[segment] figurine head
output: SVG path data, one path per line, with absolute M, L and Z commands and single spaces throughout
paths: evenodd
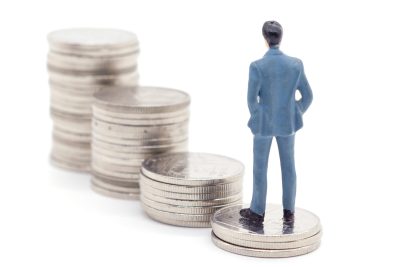
M 276 21 L 266 21 L 262 27 L 262 31 L 264 38 L 268 44 L 269 47 L 279 47 L 282 38 L 282 34 L 283 30 L 281 25 Z

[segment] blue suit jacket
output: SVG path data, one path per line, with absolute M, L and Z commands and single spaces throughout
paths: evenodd
M 285 136 L 294 134 L 299 129 L 303 126 L 302 115 L 309 107 L 312 101 L 312 92 L 305 75 L 303 65 L 301 60 L 284 54 L 277 48 L 270 48 L 263 58 L 251 63 L 250 68 L 248 90 L 248 106 L 251 116 L 248 125 L 254 135 L 259 134 L 265 136 Z M 302 98 L 296 102 L 295 98 L 295 90 L 299 90 Z

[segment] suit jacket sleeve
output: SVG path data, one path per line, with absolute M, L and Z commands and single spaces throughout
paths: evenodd
M 257 110 L 259 91 L 260 93 L 260 75 L 257 67 L 255 63 L 251 63 L 250 66 L 249 75 L 248 88 L 247 101 L 249 110 L 252 115 Z
M 313 98 L 313 94 L 308 82 L 304 71 L 304 67 L 302 62 L 300 62 L 300 75 L 298 87 L 299 90 L 301 95 L 301 99 L 297 102 L 299 106 L 301 111 L 304 113 L 308 109 L 312 102 Z

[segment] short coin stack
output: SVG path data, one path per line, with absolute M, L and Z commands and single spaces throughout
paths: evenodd
M 317 249 L 320 245 L 322 233 L 320 221 L 318 217 L 312 213 L 300 208 L 296 208 L 295 215 L 295 221 L 290 223 L 283 221 L 282 206 L 278 205 L 268 205 L 263 224 L 255 223 L 241 217 L 239 212 L 244 206 L 240 204 L 218 210 L 213 216 L 211 221 L 212 229 L 212 241 L 219 247 L 230 252 L 242 255 L 257 257 L 289 257 L 301 255 L 309 253 Z
M 181 91 L 170 89 L 154 87 L 120 87 L 113 90 L 102 90 L 96 93 L 93 108 L 92 137 L 92 188 L 97 192 L 108 196 L 127 199 L 139 199 L 139 174 L 142 161 L 150 156 L 162 153 L 181 151 L 186 151 L 188 142 L 188 128 L 190 99 L 189 95 Z
M 242 177 L 244 172 L 244 168 L 243 164 L 236 160 L 226 157 L 218 155 L 202 153 L 173 153 L 150 157 L 144 161 L 142 165 L 140 184 L 141 188 L 141 199 L 142 205 L 146 213 L 152 218 L 158 221 L 172 225 L 190 227 L 210 227 L 210 219 L 212 214 L 218 209 L 241 201 L 242 197 Z
M 60 167 L 80 171 L 90 171 L 91 109 L 94 93 L 103 88 L 110 88 L 116 85 L 129 85 L 136 86 L 138 82 L 137 59 L 139 52 L 139 44 L 135 34 L 121 30 L 103 29 L 78 29 L 61 30 L 50 33 L 48 37 L 50 50 L 48 54 L 48 69 L 51 92 L 51 115 L 53 122 L 53 146 L 51 154 L 52 163 Z

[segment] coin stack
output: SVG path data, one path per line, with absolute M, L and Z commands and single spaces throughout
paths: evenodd
M 317 249 L 320 245 L 322 233 L 320 221 L 316 215 L 303 209 L 296 208 L 295 213 L 295 220 L 291 222 L 284 221 L 283 218 L 282 206 L 272 204 L 268 205 L 264 223 L 256 223 L 240 217 L 239 210 L 245 207 L 241 204 L 220 209 L 213 215 L 211 220 L 212 230 L 212 239 L 215 245 L 227 251 L 241 255 L 257 257 L 288 257 L 297 256 L 309 253 Z
M 51 92 L 51 115 L 53 122 L 53 143 L 51 158 L 53 164 L 60 167 L 77 171 L 90 171 L 91 115 L 91 108 L 94 93 L 101 89 L 108 88 L 109 90 L 116 85 L 127 85 L 136 86 L 138 82 L 137 59 L 139 52 L 138 40 L 135 34 L 121 30 L 103 29 L 78 29 L 61 30 L 50 33 L 48 37 L 50 50 L 48 54 L 48 69 Z
M 188 140 L 188 127 L 190 99 L 189 95 L 181 91 L 171 89 L 152 87 L 120 87 L 113 90 L 101 90 L 94 95 L 95 99 L 93 107 L 92 138 L 92 187 L 94 191 L 108 196 L 127 199 L 139 199 L 139 174 L 142 161 L 150 156 L 163 153 L 187 150 Z
M 140 181 L 141 191 L 141 199 L 142 205 L 145 211 L 151 218 L 164 223 L 178 226 L 193 227 L 210 227 L 210 217 L 218 209 L 241 201 L 242 197 L 242 177 L 244 172 L 244 168 L 243 164 L 236 160 L 224 156 L 202 153 L 189 153 L 173 153 L 150 157 L 144 161 L 142 165 Z

